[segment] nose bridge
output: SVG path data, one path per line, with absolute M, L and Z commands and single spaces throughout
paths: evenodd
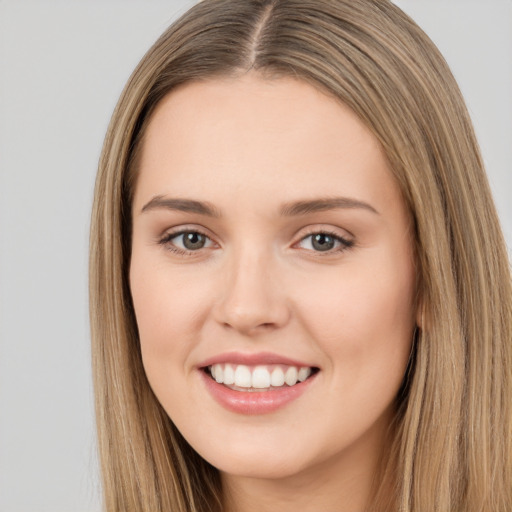
M 247 334 L 264 329 L 281 327 L 288 319 L 288 313 L 284 291 L 280 285 L 279 273 L 277 267 L 277 261 L 270 248 L 263 247 L 259 244 L 252 244 L 248 243 L 233 249 L 232 253 L 226 261 L 222 282 L 221 300 L 218 306 L 218 319 L 223 325 Z

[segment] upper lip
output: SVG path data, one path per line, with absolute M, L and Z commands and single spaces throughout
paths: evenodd
M 215 364 L 230 363 L 251 366 L 260 365 L 279 364 L 300 367 L 315 367 L 308 363 L 290 358 L 285 356 L 269 352 L 251 353 L 231 352 L 227 352 L 207 359 L 198 365 L 201 368 L 207 367 Z

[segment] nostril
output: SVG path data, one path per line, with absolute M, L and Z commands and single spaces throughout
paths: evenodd
M 246 334 L 265 332 L 282 327 L 287 324 L 291 315 L 284 293 L 273 279 L 270 283 L 260 272 L 255 275 L 251 271 L 251 276 L 247 277 L 247 272 L 240 272 L 236 277 L 231 285 L 227 284 L 213 310 L 214 317 L 218 323 L 226 329 L 231 329 Z
M 227 329 L 232 329 L 242 333 L 249 334 L 255 333 L 263 331 L 269 331 L 275 329 L 279 327 L 278 323 L 272 322 L 261 322 L 247 318 L 236 317 L 222 323 L 223 327 Z

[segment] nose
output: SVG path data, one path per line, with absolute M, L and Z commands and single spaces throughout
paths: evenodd
M 290 319 L 290 309 L 283 286 L 280 272 L 271 256 L 260 253 L 247 251 L 227 262 L 225 271 L 219 276 L 221 281 L 219 299 L 215 308 L 215 318 L 225 328 L 234 330 L 245 335 L 251 336 L 283 327 Z

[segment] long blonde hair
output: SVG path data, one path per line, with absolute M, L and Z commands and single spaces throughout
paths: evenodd
M 223 508 L 219 474 L 186 443 L 152 394 L 143 369 L 128 280 L 131 239 L 131 201 L 137 177 L 137 157 L 151 113 L 162 98 L 180 84 L 217 76 L 237 76 L 253 68 L 268 77 L 292 76 L 306 81 L 349 106 L 380 140 L 414 221 L 419 290 L 418 302 L 423 314 L 407 376 L 398 398 L 393 442 L 381 477 L 395 484 L 390 503 L 381 502 L 377 486 L 371 512 L 509 512 L 512 508 L 512 288 L 507 253 L 468 112 L 451 72 L 435 46 L 414 22 L 388 0 L 203 0 L 169 28 L 146 54 L 131 77 L 113 114 L 100 160 L 91 225 L 90 302 L 96 408 L 105 508 L 110 512 L 218 512 Z

